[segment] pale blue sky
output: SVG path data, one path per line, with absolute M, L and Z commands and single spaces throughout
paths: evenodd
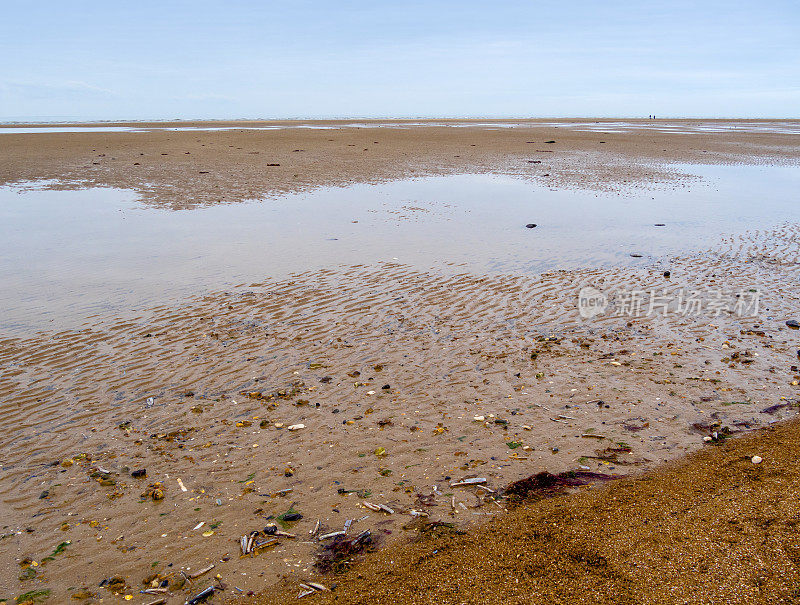
M 341 117 L 450 117 L 601 116 L 800 117 L 800 3 L 795 1 L 737 2 L 668 1 L 660 2 L 583 1 L 538 2 L 484 1 L 289 1 L 285 2 L 207 1 L 178 2 L 141 0 L 132 2 L 2 0 L 3 30 L 0 39 L 0 120 Z

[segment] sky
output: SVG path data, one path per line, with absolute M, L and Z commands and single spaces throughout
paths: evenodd
M 0 121 L 385 117 L 614 117 L 800 117 L 800 3 L 793 1 L 699 1 L 627 2 L 608 0 L 543 2 L 481 1 L 259 1 L 221 0 L 111 2 L 47 0 L 0 0 L 4 22 L 0 39 Z

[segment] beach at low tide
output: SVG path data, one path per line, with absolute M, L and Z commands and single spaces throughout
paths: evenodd
M 55 603 L 76 595 L 88 602 L 182 602 L 213 584 L 218 602 L 243 599 L 276 584 L 291 592 L 302 582 L 338 583 L 319 566 L 326 533 L 369 534 L 376 547 L 397 548 L 419 533 L 419 521 L 447 523 L 475 535 L 507 521 L 505 487 L 535 473 L 572 471 L 639 478 L 703 449 L 795 417 L 798 394 L 798 332 L 785 322 L 798 319 L 798 122 L 755 121 L 542 121 L 509 122 L 108 124 L 102 132 L 87 124 L 0 132 L 0 197 L 6 233 L 0 259 L 4 283 L 0 338 L 0 396 L 2 432 L 0 599 L 44 590 Z M 579 292 L 590 288 L 609 304 L 600 314 L 581 313 Z M 264 547 L 242 555 L 241 538 L 254 532 Z M 457 484 L 467 478 L 481 478 L 480 486 Z

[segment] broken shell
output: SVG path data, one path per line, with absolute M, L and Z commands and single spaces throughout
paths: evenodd
M 294 424 L 294 425 L 287 426 L 288 430 L 292 431 L 299 430 L 305 428 L 305 424 Z
M 488 482 L 486 478 L 474 477 L 476 478 L 469 478 L 454 482 L 450 484 L 450 487 L 466 486 L 471 485 L 475 485 Z

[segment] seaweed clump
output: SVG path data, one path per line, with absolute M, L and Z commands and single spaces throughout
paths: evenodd
M 546 498 L 561 495 L 570 488 L 578 487 L 592 483 L 612 480 L 619 477 L 601 473 L 586 471 L 567 471 L 555 474 L 544 471 L 510 484 L 503 493 L 513 500 L 521 500 L 533 498 Z
M 357 556 L 375 549 L 378 540 L 367 530 L 355 536 L 338 535 L 325 545 L 317 552 L 315 566 L 321 573 L 340 573 L 345 571 L 354 563 Z

